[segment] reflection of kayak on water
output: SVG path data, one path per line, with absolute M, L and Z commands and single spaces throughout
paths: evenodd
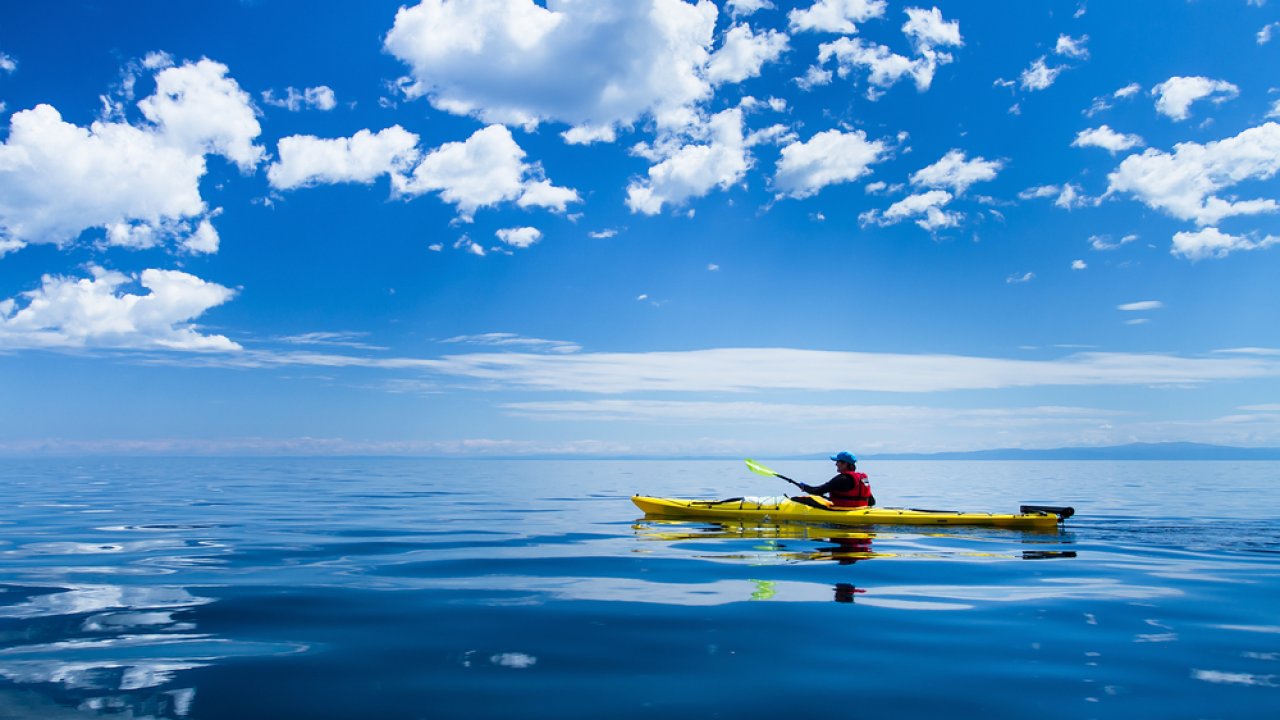
M 648 540 L 671 542 L 729 539 L 759 539 L 764 543 L 752 546 L 752 553 L 734 552 L 714 555 L 718 559 L 736 559 L 768 564 L 779 560 L 784 562 L 826 560 L 836 560 L 844 564 L 874 557 L 892 557 L 896 555 L 872 552 L 872 541 L 877 534 L 864 529 L 854 530 L 846 528 L 824 527 L 798 522 L 777 522 L 711 521 L 701 528 L 688 525 L 693 518 L 648 518 L 645 522 L 634 526 L 639 536 Z M 788 540 L 823 542 L 832 545 L 811 550 L 793 550 Z
M 632 527 L 639 536 L 648 539 L 664 541 L 682 541 L 712 539 L 828 540 L 834 538 L 844 538 L 869 541 L 877 538 L 877 532 L 864 528 L 820 526 L 810 523 L 780 520 L 776 521 L 725 519 L 715 520 L 704 518 L 647 517 Z
M 639 539 L 671 543 L 746 539 L 764 541 L 745 552 L 736 545 L 717 552 L 712 546 L 698 546 L 713 549 L 697 556 L 706 559 L 748 562 L 761 565 L 813 561 L 835 561 L 843 565 L 875 558 L 924 559 L 961 558 L 1046 559 L 1076 557 L 1076 552 L 1059 550 L 1022 550 L 1018 553 L 965 550 L 949 547 L 922 549 L 913 543 L 908 551 L 901 550 L 901 538 L 962 538 L 967 542 L 996 540 L 994 535 L 957 534 L 951 529 L 928 532 L 913 528 L 906 534 L 871 530 L 866 527 L 821 525 L 808 522 L 755 519 L 711 519 L 704 517 L 647 517 L 633 526 Z M 873 542 L 876 538 L 888 539 L 896 551 L 873 550 Z M 806 549 L 790 541 L 828 543 L 813 549 Z M 1036 543 L 1034 533 L 1023 537 L 1022 541 Z
M 755 539 L 763 542 L 752 546 L 750 553 L 735 549 L 729 552 L 719 552 L 706 556 L 716 559 L 747 560 L 769 565 L 778 561 L 788 562 L 822 560 L 837 560 L 843 563 L 876 557 L 892 557 L 896 555 L 872 552 L 872 541 L 877 534 L 865 530 L 855 531 L 843 528 L 822 527 L 803 523 L 772 523 L 710 522 L 710 527 L 690 528 L 687 524 L 692 518 L 679 520 L 663 519 L 648 519 L 646 523 L 633 526 L 639 537 L 647 540 L 673 542 L 732 539 Z M 804 550 L 796 549 L 790 540 L 828 543 L 832 545 Z M 649 523 L 668 523 L 679 526 L 679 530 L 652 527 Z
M 698 500 L 652 497 L 636 495 L 632 497 L 632 502 L 649 516 L 724 519 L 757 519 L 767 521 L 788 520 L 843 525 L 899 524 L 933 526 L 948 525 L 986 526 L 1038 530 L 1053 530 L 1074 512 L 1071 508 L 1040 506 L 1022 506 L 1019 513 L 1011 514 L 873 507 L 835 508 L 823 497 L 789 498 L 734 498 L 723 500 Z

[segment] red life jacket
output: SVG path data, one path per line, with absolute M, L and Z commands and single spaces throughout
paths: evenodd
M 871 490 L 867 481 L 868 475 L 854 471 L 841 471 L 841 473 L 850 477 L 854 483 L 854 487 L 846 491 L 830 491 L 829 496 L 834 507 L 865 507 L 873 503 Z

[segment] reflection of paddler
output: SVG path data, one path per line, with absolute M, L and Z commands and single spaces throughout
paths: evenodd
M 847 583 L 838 583 L 834 586 L 835 594 L 834 598 L 836 602 L 843 603 L 853 603 L 855 599 L 855 594 L 867 592 L 863 589 L 859 588 Z
M 820 557 L 825 556 L 837 561 L 840 565 L 850 565 L 861 559 L 872 557 L 872 542 L 869 535 L 860 537 L 838 537 L 824 538 L 825 541 L 835 543 L 835 546 L 821 547 L 817 548 Z

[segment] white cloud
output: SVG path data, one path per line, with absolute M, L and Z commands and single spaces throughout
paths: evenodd
M 576 126 L 562 133 L 561 136 L 568 145 L 587 145 L 599 142 L 612 143 L 616 138 L 616 132 L 614 127 L 610 125 L 600 126 L 587 126 Z
M 1112 99 L 1127 99 L 1136 95 L 1142 89 L 1140 85 L 1136 83 L 1132 83 L 1119 89 L 1110 95 L 1099 97 L 1094 99 L 1091 107 L 1083 112 L 1087 117 L 1091 117 L 1101 112 L 1112 108 Z
M 1097 128 L 1087 129 L 1079 132 L 1072 143 L 1072 147 L 1097 147 L 1105 149 L 1113 154 L 1144 145 L 1144 140 L 1136 134 L 1125 134 L 1117 132 L 1105 124 Z
M 1071 269 L 1076 270 L 1083 270 L 1088 268 L 1087 264 L 1084 260 L 1076 259 L 1071 264 Z
M 523 163 L 524 153 L 505 126 L 491 125 L 476 132 L 464 142 L 447 143 L 427 153 L 409 177 L 392 176 L 396 191 L 408 195 L 438 192 L 443 200 L 457 206 L 460 218 L 469 223 L 477 209 L 511 201 L 520 201 L 526 206 L 563 207 L 570 192 L 577 200 L 577 193 L 543 183 L 544 178 L 530 177 L 539 171 L 537 167 Z
M 568 204 L 581 202 L 581 198 L 578 192 L 572 189 L 556 186 L 549 180 L 526 180 L 523 190 L 517 202 L 518 206 L 523 208 L 536 207 L 546 208 L 558 213 L 564 213 Z
M 1128 312 L 1150 311 L 1151 310 L 1162 309 L 1164 306 L 1161 301 L 1139 301 L 1136 302 L 1118 305 L 1117 309 Z
M 22 249 L 27 246 L 27 243 L 19 240 L 14 240 L 8 237 L 0 236 L 0 258 L 4 258 L 4 256 Z
M 963 151 L 953 148 L 937 162 L 914 173 L 910 179 L 912 186 L 936 188 L 950 188 L 957 195 L 962 195 L 973 183 L 993 180 L 1004 164 L 1000 161 L 990 161 L 980 157 L 968 161 Z
M 1240 90 L 1234 84 L 1221 80 L 1214 80 L 1204 77 L 1187 77 L 1175 76 L 1153 87 L 1150 94 L 1156 97 L 1155 104 L 1157 111 L 1175 120 L 1186 120 L 1190 114 L 1190 106 L 1196 101 L 1208 99 L 1217 104 L 1230 100 L 1238 96 Z
M 768 127 L 753 131 L 747 136 L 745 143 L 748 148 L 763 144 L 788 145 L 798 141 L 798 136 L 790 126 L 779 124 L 775 124 Z
M 142 61 L 142 67 L 149 70 L 159 70 L 173 66 L 176 64 L 171 54 L 163 51 L 153 51 L 146 54 Z
M 1210 258 L 1222 258 L 1233 252 L 1262 249 L 1280 243 L 1280 236 L 1268 235 L 1257 239 L 1223 233 L 1217 227 L 1208 227 L 1194 232 L 1178 232 L 1173 237 L 1171 254 L 1194 261 Z
M 268 179 L 273 189 L 286 190 L 307 186 L 348 182 L 370 183 L 383 174 L 404 174 L 420 156 L 417 148 L 418 136 L 396 125 L 373 134 L 365 128 L 349 138 L 324 139 L 306 135 L 291 136 L 280 139 L 278 147 L 279 160 L 268 168 Z
M 1079 186 L 1072 183 L 1066 183 L 1060 186 L 1056 185 L 1047 185 L 1030 188 L 1019 193 L 1018 197 L 1023 200 L 1038 199 L 1054 197 L 1054 205 L 1068 210 L 1086 206 L 1095 206 L 1101 203 L 1101 198 L 1091 198 L 1082 194 Z
M 1019 193 L 1018 197 L 1023 200 L 1034 199 L 1038 199 L 1055 196 L 1061 192 L 1061 188 L 1056 185 L 1046 185 L 1029 188 Z
M 241 348 L 225 336 L 200 334 L 191 321 L 206 311 L 231 299 L 236 291 L 179 271 L 147 269 L 137 279 L 95 266 L 90 268 L 92 278 L 70 278 L 45 275 L 40 288 L 21 294 L 21 302 L 11 299 L 0 302 L 0 348 L 34 348 L 67 349 L 85 348 L 158 349 L 201 351 L 233 351 Z M 124 286 L 136 280 L 150 293 L 142 294 L 125 293 Z
M 327 86 L 322 85 L 300 91 L 291 86 L 286 89 L 284 98 L 276 98 L 272 90 L 263 91 L 262 96 L 263 100 L 266 104 L 287 109 L 294 112 L 309 108 L 327 111 L 334 109 L 337 103 L 334 91 Z
M 1101 201 L 1082 195 L 1079 186 L 1072 183 L 1067 183 L 1062 186 L 1059 194 L 1055 201 L 1055 206 L 1069 210 L 1090 205 L 1097 205 Z
M 629 126 L 651 116 L 661 128 L 678 127 L 688 121 L 690 107 L 710 95 L 710 85 L 701 75 L 713 37 L 717 8 L 708 0 L 692 4 L 670 0 L 601 0 L 589 3 L 554 1 L 543 7 L 532 0 L 428 0 L 412 7 L 401 7 L 385 40 L 384 49 L 410 66 L 412 76 L 403 87 L 411 97 L 424 96 L 439 110 L 478 117 L 485 122 L 530 126 L 549 121 L 596 129 Z
M 1280 30 L 1280 22 L 1273 22 L 1263 27 L 1256 35 L 1257 44 L 1262 45 L 1269 43 L 1275 30 Z
M 1066 68 L 1065 66 L 1049 67 L 1046 63 L 1046 57 L 1042 56 L 1034 61 L 1030 67 L 1022 72 L 1020 76 L 1020 84 L 1023 89 L 1034 91 L 1047 89 L 1055 82 L 1057 78 Z
M 164 69 L 156 75 L 156 93 L 138 103 L 139 108 L 147 119 L 156 125 L 168 142 L 177 144 L 192 154 L 220 154 L 234 162 L 244 171 L 252 170 L 265 157 L 265 150 L 252 142 L 262 132 L 249 97 L 227 73 L 229 69 L 225 65 L 206 59 Z
M 469 222 L 477 209 L 513 200 L 521 207 L 542 207 L 563 213 L 568 203 L 581 201 L 577 191 L 560 187 L 539 176 L 540 167 L 523 163 L 524 153 L 506 128 L 497 124 L 476 132 L 465 142 L 447 143 L 423 156 L 417 146 L 419 137 L 397 125 L 374 133 L 363 129 L 350 138 L 323 139 L 310 136 L 289 136 L 279 142 L 279 160 L 268 169 L 268 178 L 273 188 L 285 190 L 314 185 L 348 182 L 370 183 L 384 174 L 390 175 L 393 193 L 410 196 L 437 191 L 445 201 L 457 205 L 461 219 Z
M 746 154 L 742 126 L 742 110 L 733 108 L 714 115 L 698 132 L 706 142 L 687 144 L 679 147 L 665 159 L 649 168 L 646 178 L 633 181 L 629 186 L 626 202 L 631 211 L 651 215 L 661 212 L 663 206 L 668 204 L 677 206 L 694 197 L 701 197 L 717 187 L 726 188 L 738 182 L 751 165 L 751 158 Z
M 881 141 L 868 141 L 865 131 L 857 130 L 847 133 L 834 129 L 818 133 L 805 142 L 794 142 L 781 149 L 773 184 L 779 197 L 804 198 L 815 194 L 828 185 L 853 181 L 870 173 L 869 166 L 884 159 L 889 148 Z
M 829 71 L 824 69 L 820 66 L 812 66 L 807 69 L 805 75 L 795 79 L 796 84 L 803 90 L 807 91 L 813 88 L 830 84 L 833 78 L 833 74 Z
M 601 231 L 593 231 L 588 233 L 588 236 L 593 239 L 606 239 L 614 237 L 619 233 L 616 229 L 609 228 Z
M 1101 251 L 1108 251 L 1117 249 L 1138 239 L 1138 235 L 1130 234 L 1123 237 L 1117 242 L 1112 242 L 1110 236 L 1106 235 L 1094 235 L 1089 238 L 1089 243 L 1093 249 Z
M 730 9 L 731 14 L 735 17 L 751 15 L 760 10 L 774 8 L 774 5 L 768 0 L 728 0 L 727 5 Z
M 808 9 L 792 9 L 788 14 L 791 31 L 796 32 L 810 31 L 849 34 L 856 34 L 857 24 L 883 16 L 887 5 L 883 0 L 816 0 Z
M 11 73 L 15 72 L 17 68 L 17 61 L 12 57 L 6 53 L 0 52 L 0 71 Z
M 909 58 L 892 52 L 888 47 L 874 43 L 868 43 L 859 38 L 842 37 L 832 42 L 822 44 L 819 49 L 819 62 L 824 65 L 834 58 L 837 63 L 837 71 L 841 78 L 846 77 L 855 69 L 860 67 L 869 69 L 868 80 L 872 87 L 868 91 L 868 98 L 875 99 L 881 94 L 879 88 L 886 88 L 895 84 L 903 77 L 909 75 L 915 78 L 919 90 L 928 89 L 932 79 L 932 72 L 925 72 L 924 66 Z
M 1280 124 L 1267 123 L 1247 130 L 1233 137 L 1204 144 L 1189 142 L 1177 144 L 1171 154 L 1148 148 L 1143 154 L 1129 156 L 1108 176 L 1109 186 L 1107 193 L 1128 192 L 1145 204 L 1180 219 L 1193 221 L 1202 226 L 1214 224 L 1226 217 L 1278 211 L 1280 206 L 1274 199 L 1237 200 L 1233 197 L 1223 198 L 1217 195 L 1220 191 L 1250 179 L 1271 179 L 1280 169 Z
M 712 55 L 706 67 L 705 76 L 714 85 L 739 82 L 759 75 L 764 64 L 776 60 L 789 47 L 787 34 L 767 29 L 756 34 L 748 25 L 740 24 L 730 28 L 720 49 Z
M 527 248 L 539 241 L 542 237 L 541 231 L 536 228 L 527 226 L 523 227 L 500 229 L 495 232 L 496 236 L 504 243 L 510 246 L 520 248 Z
M 472 254 L 482 257 L 486 256 L 486 252 L 483 246 L 475 242 L 465 234 L 453 243 L 453 249 L 461 249 Z
M 29 243 L 68 244 L 89 228 L 138 228 L 139 234 L 117 232 L 106 239 L 149 236 L 146 248 L 170 238 L 179 238 L 193 231 L 188 221 L 206 214 L 207 208 L 200 195 L 199 180 L 206 172 L 204 156 L 173 145 L 166 136 L 152 128 L 140 128 L 122 123 L 95 122 L 87 129 L 64 122 L 57 110 L 45 104 L 17 113 L 11 117 L 8 139 L 0 148 L 0 246 L 15 249 Z M 137 242 L 124 242 L 127 246 L 139 247 Z
M 202 254 L 212 254 L 218 251 L 220 244 L 220 237 L 207 216 L 199 222 L 194 232 L 181 241 L 181 247 L 188 252 Z
M 864 41 L 860 38 L 844 37 L 819 46 L 819 67 L 835 59 L 838 73 L 843 79 L 860 67 L 869 70 L 867 98 L 877 100 L 886 88 L 891 87 L 904 77 L 912 77 L 919 92 L 928 91 L 938 66 L 953 62 L 951 54 L 935 50 L 940 46 L 962 46 L 958 22 L 945 22 L 936 8 L 927 12 L 914 7 L 907 10 L 909 19 L 902 28 L 915 49 L 916 57 L 912 58 L 897 54 L 884 45 Z
M 85 128 L 65 122 L 55 108 L 44 104 L 11 115 L 9 137 L 0 147 L 0 255 L 31 243 L 67 244 L 88 229 L 102 228 L 105 242 L 134 248 L 153 247 L 173 239 L 190 253 L 217 250 L 216 234 L 206 221 L 212 216 L 200 195 L 199 181 L 206 171 L 205 153 L 221 154 L 247 171 L 255 167 L 265 151 L 252 143 L 260 131 L 248 98 L 219 62 L 206 60 L 163 69 L 156 75 L 157 92 L 137 104 L 150 123 L 138 125 L 101 120 Z
M 1089 51 L 1085 46 L 1089 39 L 1088 35 L 1084 35 L 1078 38 L 1073 38 L 1064 34 L 1059 36 L 1055 48 L 1055 54 L 1076 59 L 1088 59 L 1089 55 Z
M 905 10 L 909 20 L 901 27 L 904 33 L 919 53 L 924 54 L 937 47 L 961 47 L 963 44 L 958 21 L 948 21 L 944 20 L 939 9 L 935 7 L 928 10 L 911 7 Z
M 882 213 L 875 210 L 865 212 L 858 217 L 862 225 L 875 224 L 882 226 L 892 225 L 914 217 L 920 217 L 915 223 L 922 228 L 931 232 L 944 228 L 957 226 L 964 217 L 960 214 L 942 210 L 953 198 L 952 194 L 943 190 L 932 190 L 927 192 L 912 195 L 892 205 Z
M 1026 273 L 1010 275 L 1006 277 L 1006 284 L 1023 284 L 1028 283 L 1035 279 L 1035 274 L 1032 272 L 1024 272 Z

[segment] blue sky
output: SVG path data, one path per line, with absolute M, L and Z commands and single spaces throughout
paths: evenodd
M 0 21 L 0 453 L 374 453 L 482 456 L 863 453 L 1182 441 L 1280 446 L 1280 3 L 1264 0 L 992 3 L 829 0 L 799 2 L 440 0 L 416 4 L 255 2 L 6 3 Z

